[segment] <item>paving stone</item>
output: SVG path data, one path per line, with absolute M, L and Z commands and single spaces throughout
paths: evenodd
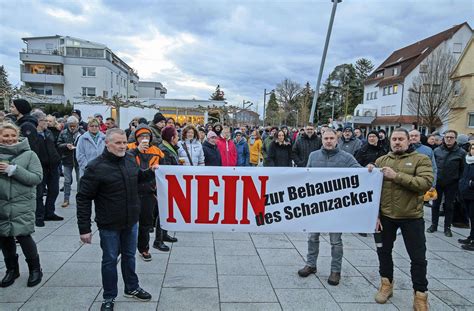
M 462 250 L 461 248 L 456 246 L 441 239 L 435 236 L 431 236 L 428 234 L 426 235 L 427 245 L 427 249 L 434 252 L 439 251 L 448 251 L 457 252 Z
M 294 233 L 285 233 L 286 237 L 291 241 L 293 242 L 298 241 L 307 241 L 308 239 L 308 234 L 306 233 L 292 232 Z
M 266 275 L 266 272 L 258 256 L 217 256 L 217 270 L 219 275 Z
M 336 302 L 331 296 L 327 290 L 323 289 L 275 289 L 279 301 L 281 305 L 283 310 L 307 311 L 322 310 L 340 310 L 340 308 Z
M 318 276 L 327 277 L 330 275 L 331 269 L 331 257 L 318 257 L 317 264 L 317 274 Z M 350 264 L 347 260 L 343 258 L 342 265 L 342 270 L 341 275 L 344 276 L 361 276 L 360 272 Z
M 23 303 L 2 303 L 1 306 L 1 310 L 4 311 L 15 311 L 19 310 Z
M 266 266 L 265 268 L 272 284 L 273 288 L 291 288 L 295 289 L 302 288 L 300 289 L 315 288 L 324 288 L 324 287 L 317 277 L 313 274 L 305 278 L 300 277 L 297 273 L 298 270 L 302 268 L 302 266 Z
M 100 291 L 100 287 L 94 287 L 90 286 L 88 287 L 44 287 L 40 288 L 26 304 L 22 308 L 22 310 L 53 310 L 51 309 L 60 310 L 87 310 L 91 306 L 93 301 Z
M 428 274 L 438 279 L 467 279 L 474 280 L 474 276 L 468 272 L 456 266 L 445 260 L 430 260 L 428 263 Z
M 383 304 L 383 305 L 375 303 L 339 303 L 339 306 L 345 311 L 374 311 L 383 310 L 383 311 L 387 310 L 391 311 L 392 310 L 398 310 L 395 306 L 389 303 Z
M 463 269 L 469 269 L 473 267 L 474 257 L 474 252 L 467 251 L 453 252 L 447 252 L 437 251 L 436 254 L 437 255 L 442 258 L 458 267 L 462 268 Z
M 447 304 L 451 306 L 471 306 L 474 310 L 474 304 L 470 302 L 457 293 L 453 291 L 442 291 L 432 290 L 429 292 L 435 295 L 441 300 Z
M 371 248 L 366 244 L 356 237 L 351 234 L 343 234 L 342 238 L 343 242 L 343 245 L 344 249 L 349 249 L 366 250 L 370 250 Z M 370 237 L 371 238 L 373 243 L 375 243 L 372 235 L 369 235 L 368 238 Z
M 302 257 L 306 259 L 308 251 L 308 245 L 307 241 L 295 241 L 293 243 L 295 247 Z M 320 241 L 319 253 L 319 257 L 326 257 L 331 256 L 331 247 L 329 243 L 323 240 Z
M 68 222 L 55 230 L 50 234 L 56 236 L 58 235 L 67 236 L 76 236 L 76 237 L 80 235 L 78 227 L 76 223 L 70 223 Z
M 77 250 L 83 245 L 80 240 L 79 235 L 75 236 L 56 236 L 50 235 L 41 240 L 37 245 L 38 250 L 41 254 L 41 252 L 54 251 L 52 252 L 63 251 L 72 252 Z
M 213 238 L 212 233 L 204 233 L 196 234 L 192 232 L 180 232 L 178 236 L 177 235 L 178 241 L 175 246 L 186 247 L 188 246 L 193 247 L 213 247 Z
M 73 252 L 44 252 L 40 253 L 40 261 L 41 267 L 43 272 L 49 272 L 53 273 L 57 271 L 64 264 L 70 259 L 73 254 Z M 27 269 L 25 263 L 25 267 L 21 270 L 26 273 Z M 24 263 L 24 260 L 20 260 L 23 261 Z
M 215 264 L 214 248 L 208 247 L 179 247 L 177 246 L 172 249 L 170 257 L 169 263 L 194 264 Z
M 219 284 L 220 302 L 278 302 L 268 277 L 264 276 L 241 276 L 219 275 L 218 280 Z
M 4 309 L 3 308 L 3 303 L 22 303 L 26 302 L 29 298 L 45 284 L 52 275 L 52 273 L 43 272 L 43 277 L 41 283 L 34 287 L 27 287 L 28 274 L 27 270 L 20 270 L 20 277 L 15 280 L 14 284 L 6 288 L 0 288 L 0 310 Z M 5 272 L 2 270 L 2 279 Z
M 279 304 L 280 303 L 221 303 L 220 305 L 221 307 L 221 311 L 278 311 L 282 310 Z
M 354 266 L 357 267 L 370 266 L 374 266 L 378 267 L 379 265 L 377 254 L 372 250 L 344 250 L 344 256 L 348 261 L 350 263 Z
M 85 244 L 80 247 L 80 248 L 71 258 L 69 261 L 72 262 L 83 262 L 100 263 L 102 259 L 102 250 L 99 245 L 95 244 Z
M 142 311 L 140 310 L 148 311 L 152 311 L 156 310 L 157 306 L 157 301 L 142 302 L 140 301 L 129 301 L 125 302 L 121 301 L 115 301 L 114 306 L 114 310 L 117 311 Z M 100 308 L 102 303 L 101 301 L 99 302 L 94 302 L 94 303 L 90 309 L 91 310 L 100 310 Z
M 215 250 L 217 256 L 222 255 L 248 256 L 249 255 L 258 255 L 254 245 L 250 239 L 248 240 L 215 240 Z
M 139 281 L 139 286 L 148 292 L 152 295 L 151 301 L 158 301 L 161 292 L 164 275 L 163 274 L 145 273 L 137 274 Z M 137 302 L 132 298 L 128 298 L 123 296 L 124 290 L 124 284 L 122 276 L 119 273 L 118 282 L 118 295 L 115 301 L 124 302 Z M 102 301 L 102 295 L 103 291 L 101 291 L 97 298 L 97 301 Z
M 398 268 L 394 266 L 394 289 L 412 289 L 412 284 L 411 277 Z M 357 269 L 373 286 L 377 288 L 380 286 L 381 278 L 379 274 L 378 267 L 358 267 Z
M 270 265 L 300 265 L 298 264 L 304 265 L 304 261 L 301 255 L 294 249 L 257 249 L 258 253 L 262 261 L 265 266 Z
M 160 297 L 157 310 L 160 311 L 169 311 L 181 310 L 194 311 L 192 310 L 201 311 L 219 311 L 219 297 L 217 288 L 163 288 Z
M 166 270 L 168 262 L 169 256 L 168 254 L 158 253 L 159 254 L 151 253 L 152 257 L 151 261 L 146 262 L 140 257 L 138 253 L 136 255 L 136 270 L 135 268 L 136 273 L 151 273 L 164 274 Z
M 68 262 L 63 265 L 45 285 L 47 287 L 81 287 L 94 286 L 95 284 L 100 285 L 102 284 L 101 279 L 101 267 L 99 263 L 92 263 L 72 262 Z
M 213 232 L 213 237 L 215 241 L 218 240 L 234 240 L 247 241 L 251 241 L 250 235 L 249 233 L 237 232 Z
M 474 283 L 472 280 L 450 279 L 441 279 L 440 282 L 441 282 L 464 298 L 468 300 L 472 303 L 474 303 Z
M 340 282 L 338 286 L 330 286 L 327 282 L 323 282 L 324 285 L 330 293 L 333 298 L 338 302 L 365 303 L 372 303 L 375 301 L 373 299 L 376 288 L 368 281 L 363 277 L 346 277 L 342 276 Z
M 293 244 L 291 243 L 285 235 L 265 235 L 261 234 L 263 235 L 253 235 L 252 238 L 256 248 L 294 248 Z
M 215 265 L 191 265 L 191 264 L 183 266 L 182 264 L 169 264 L 166 273 L 163 285 L 163 287 L 200 287 L 204 288 L 209 287 L 217 287 L 217 278 L 216 269 Z
M 402 310 L 413 310 L 413 290 L 398 290 L 393 294 L 395 295 L 388 300 L 399 309 Z M 443 302 L 436 296 L 428 293 L 428 300 L 431 311 L 446 310 L 453 310 L 452 308 Z

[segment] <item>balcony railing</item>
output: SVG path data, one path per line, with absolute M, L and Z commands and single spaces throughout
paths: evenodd
M 60 84 L 64 84 L 65 80 L 63 75 L 57 74 L 34 74 L 25 72 L 21 72 L 21 81 L 28 83 L 39 83 Z
M 27 50 L 23 50 L 23 53 L 34 54 L 54 55 L 63 55 L 61 51 L 56 49 L 54 50 L 49 50 L 33 49 L 29 49 Z

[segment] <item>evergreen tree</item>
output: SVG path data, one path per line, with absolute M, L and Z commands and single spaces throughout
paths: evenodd
M 9 81 L 8 80 L 8 75 L 3 65 L 1 66 L 0 67 L 0 110 L 5 110 L 8 105 L 9 100 L 12 93 L 12 87 Z
M 220 88 L 220 85 L 217 85 L 215 92 L 211 94 L 210 100 L 214 100 L 223 101 L 225 100 L 224 93 Z
M 365 58 L 361 58 L 356 61 L 355 67 L 357 78 L 363 83 L 370 73 L 374 67 L 373 63 L 369 60 Z
M 276 97 L 275 92 L 271 92 L 273 93 L 271 94 L 268 102 L 266 108 L 264 124 L 267 125 L 277 125 L 279 122 L 280 114 L 280 110 Z

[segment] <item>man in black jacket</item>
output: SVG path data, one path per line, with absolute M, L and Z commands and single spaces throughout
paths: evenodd
M 36 128 L 38 124 L 36 118 L 30 115 L 32 108 L 29 102 L 23 99 L 14 99 L 10 108 L 11 113 L 16 117 L 16 125 L 20 127 L 21 136 L 26 137 L 30 145 L 31 150 L 37 153 L 38 149 L 37 130 Z
M 36 197 L 36 218 L 35 223 L 37 227 L 44 227 L 44 221 L 60 221 L 65 219 L 55 214 L 55 203 L 59 193 L 59 169 L 60 157 L 57 151 L 53 135 L 47 128 L 46 114 L 39 110 L 32 113 L 32 116 L 36 118 L 38 122 L 37 131 L 38 135 L 37 139 L 38 143 L 37 154 L 42 166 L 43 172 L 43 181 L 37 186 Z M 46 201 L 45 203 L 43 199 L 43 193 L 47 188 Z
M 305 128 L 303 133 L 296 141 L 293 146 L 293 160 L 297 167 L 306 167 L 310 153 L 314 151 L 318 150 L 322 147 L 321 139 L 316 135 L 314 127 L 312 124 L 308 124 Z
M 438 198 L 434 202 L 432 208 L 432 224 L 427 230 L 428 233 L 432 233 L 438 230 L 437 229 L 439 218 L 439 211 L 442 200 L 444 196 L 444 207 L 445 213 L 444 232 L 445 236 L 452 237 L 451 227 L 453 215 L 453 205 L 456 194 L 458 190 L 458 184 L 460 177 L 461 179 L 464 167 L 466 152 L 456 144 L 457 132 L 453 130 L 447 130 L 445 134 L 442 145 L 434 150 L 435 158 L 437 166 L 437 173 L 436 190 L 438 194 Z
M 150 301 L 151 295 L 139 287 L 138 277 L 135 271 L 135 254 L 137 247 L 138 222 L 140 210 L 140 204 L 138 194 L 138 181 L 153 180 L 154 174 L 152 170 L 141 171 L 131 154 L 126 154 L 127 140 L 124 130 L 118 129 L 111 129 L 107 131 L 105 142 L 106 147 L 101 155 L 89 163 L 81 180 L 78 193 L 76 198 L 77 204 L 77 215 L 80 238 L 83 243 L 91 243 L 92 238 L 91 225 L 91 212 L 92 200 L 95 204 L 95 221 L 98 227 L 103 254 L 102 259 L 102 284 L 104 289 L 103 294 L 104 301 L 101 310 L 113 310 L 114 300 L 117 295 L 117 256 L 121 253 L 121 265 L 125 288 L 124 296 L 144 301 Z

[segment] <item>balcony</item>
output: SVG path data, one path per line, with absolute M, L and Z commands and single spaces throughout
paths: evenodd
M 65 79 L 63 75 L 43 74 L 35 74 L 22 72 L 21 75 L 21 81 L 27 83 L 36 83 L 55 84 L 64 84 Z
M 27 52 L 20 52 L 20 60 L 23 62 L 30 62 L 49 63 L 64 64 L 64 58 L 63 56 L 58 54 L 54 54 L 50 51 L 32 50 L 31 50 Z M 50 52 L 49 54 L 45 52 Z
M 22 96 L 22 97 L 29 101 L 30 103 L 37 104 L 63 104 L 67 101 L 66 100 L 64 95 L 26 95 Z

